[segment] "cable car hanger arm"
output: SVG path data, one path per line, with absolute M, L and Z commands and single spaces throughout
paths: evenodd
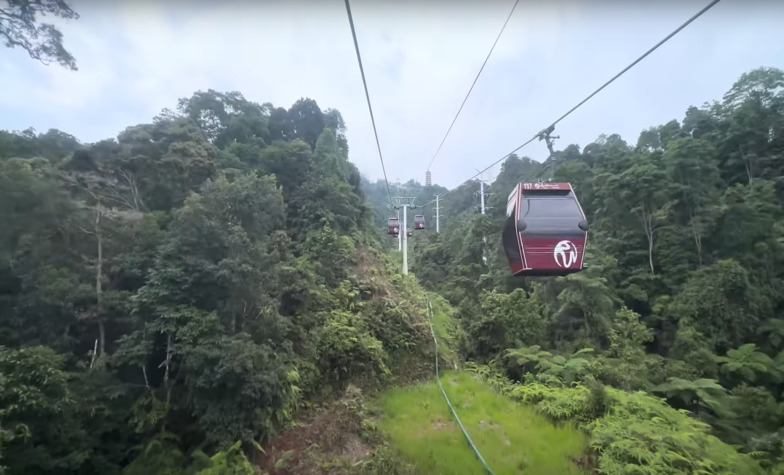
M 542 135 L 553 131 L 556 125 L 584 104 L 594 96 L 625 73 L 647 56 L 673 37 L 691 23 L 710 9 L 717 4 L 721 0 L 713 0 L 669 34 L 631 63 L 568 111 L 549 125 L 536 134 L 531 138 L 484 169 L 470 178 L 462 182 L 456 187 L 439 196 L 440 199 L 447 195 L 452 191 L 467 182 L 472 180 L 499 163 L 514 153 L 531 143 Z M 434 200 L 426 204 L 434 202 Z

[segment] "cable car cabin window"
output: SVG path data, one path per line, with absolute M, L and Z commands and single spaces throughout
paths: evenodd
M 521 255 L 518 242 L 518 235 L 515 220 L 515 213 L 510 214 L 512 215 L 507 216 L 502 236 L 503 247 L 507 258 L 509 262 L 522 263 Z
M 522 203 L 522 209 L 521 218 L 526 224 L 524 235 L 561 235 L 565 233 L 583 235 L 584 231 L 579 228 L 579 223 L 583 218 L 577 201 L 571 196 L 545 195 L 531 196 L 527 192 Z
M 516 222 L 516 212 L 515 212 L 517 196 L 516 189 L 510 195 L 508 202 L 506 219 L 502 234 L 502 241 L 505 253 L 509 262 L 522 263 L 518 240 L 518 236 Z
M 510 196 L 508 200 L 507 208 L 506 213 L 507 213 L 507 217 L 511 215 L 513 212 L 516 202 L 517 195 L 513 192 L 514 196 Z

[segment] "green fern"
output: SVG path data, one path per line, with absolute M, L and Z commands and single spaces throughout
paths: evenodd
M 759 351 L 754 343 L 745 344 L 736 349 L 729 350 L 726 357 L 717 357 L 717 362 L 722 363 L 722 370 L 726 372 L 739 374 L 745 380 L 752 382 L 756 380 L 758 374 L 767 374 L 773 365 L 773 360 L 766 354 Z

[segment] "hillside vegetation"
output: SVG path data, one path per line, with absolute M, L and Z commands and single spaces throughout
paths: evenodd
M 299 408 L 340 396 L 349 381 L 370 389 L 393 379 L 403 357 L 421 361 L 429 374 L 433 345 L 423 319 L 422 294 L 413 280 L 401 278 L 378 247 L 355 166 L 349 162 L 343 120 L 337 110 L 322 111 L 312 99 L 302 99 L 288 109 L 250 102 L 240 94 L 206 91 L 180 101 L 176 111 L 165 111 L 151 123 L 128 127 L 115 138 L 88 145 L 61 131 L 0 132 L 0 407 L 0 459 L 9 473 L 162 473 L 209 472 L 229 463 L 252 470 L 244 456 L 291 425 Z M 211 460 L 202 454 L 221 452 Z
M 498 390 L 533 407 L 556 421 L 577 421 L 590 436 L 599 473 L 734 473 L 783 472 L 784 380 L 784 238 L 784 71 L 763 67 L 743 74 L 720 101 L 688 109 L 683 119 L 643 130 L 634 145 L 615 135 L 605 135 L 583 148 L 570 144 L 541 164 L 528 158 L 508 157 L 489 189 L 491 209 L 483 216 L 476 211 L 476 181 L 461 185 L 442 200 L 445 217 L 439 235 L 430 230 L 414 234 L 409 260 L 410 269 L 428 289 L 439 292 L 457 307 L 464 338 L 460 351 Z M 549 180 L 572 183 L 590 222 L 585 271 L 562 278 L 512 278 L 499 241 L 508 195 L 515 183 Z M 428 188 L 410 182 L 408 191 L 430 200 Z M 364 186 L 372 202 L 379 201 L 379 183 Z
M 469 429 L 471 438 L 490 467 L 498 474 L 517 473 L 541 473 L 578 474 L 583 473 L 576 463 L 587 444 L 583 434 L 570 426 L 555 427 L 544 417 L 502 395 L 497 393 L 467 372 L 447 372 L 440 378 L 464 426 Z M 396 389 L 386 394 L 383 400 L 383 429 L 390 434 L 390 439 L 403 455 L 414 462 L 421 473 L 477 474 L 485 471 L 467 444 L 464 438 L 435 382 L 414 387 Z
M 198 91 L 147 123 L 128 126 L 115 137 L 87 145 L 63 131 L 0 131 L 0 474 L 177 474 L 330 473 L 395 474 L 480 471 L 480 466 L 454 423 L 435 381 L 433 332 L 439 343 L 443 383 L 473 439 L 497 473 L 708 474 L 784 473 L 784 71 L 763 67 L 743 74 L 720 101 L 689 108 L 682 119 L 644 130 L 633 145 L 613 133 L 585 146 L 569 145 L 542 162 L 510 155 L 489 188 L 489 214 L 476 212 L 476 182 L 465 183 L 445 196 L 442 233 L 434 233 L 431 209 L 424 210 L 431 229 L 416 232 L 410 243 L 411 275 L 400 275 L 396 247 L 383 230 L 388 216 L 384 182 L 370 183 L 351 162 L 342 114 L 303 97 L 288 108 L 253 102 L 238 92 Z M 511 277 L 499 241 L 508 195 L 515 183 L 540 180 L 571 182 L 590 221 L 585 271 L 567 277 L 530 279 Z M 35 23 L 42 13 L 73 19 L 77 14 L 61 2 L 16 2 L 3 14 L 12 19 L 0 30 L 33 58 L 77 68 L 56 27 Z M 410 181 L 405 186 L 421 205 L 447 189 Z

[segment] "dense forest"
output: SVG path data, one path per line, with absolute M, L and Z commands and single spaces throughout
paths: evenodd
M 564 446 L 540 446 L 532 460 L 510 460 L 530 447 L 480 447 L 504 473 L 541 473 L 545 466 L 569 467 L 561 473 L 643 474 L 784 474 L 784 72 L 763 67 L 743 74 L 720 101 L 688 108 L 683 119 L 643 130 L 634 146 L 611 134 L 585 146 L 569 145 L 542 162 L 510 155 L 488 188 L 488 213 L 478 213 L 475 180 L 462 184 L 442 199 L 441 233 L 434 232 L 432 205 L 419 208 L 430 226 L 410 238 L 410 276 L 400 275 L 396 242 L 386 234 L 386 183 L 364 179 L 350 159 L 342 114 L 303 97 L 288 108 L 251 101 L 238 92 L 198 91 L 146 123 L 127 127 L 115 137 L 87 145 L 62 130 L 0 132 L 0 474 L 82 474 L 423 473 L 428 462 L 410 457 L 418 448 L 426 459 L 453 458 L 465 473 L 473 456 L 451 420 L 437 419 L 429 440 L 412 430 L 391 431 L 385 421 L 422 419 L 427 411 L 446 411 L 440 392 L 425 393 L 439 354 L 458 408 L 478 442 L 502 425 L 487 418 L 492 410 L 465 403 L 465 392 L 479 392 L 515 424 L 538 428 L 531 438 L 561 437 Z M 499 242 L 508 193 L 517 182 L 564 181 L 572 183 L 590 222 L 585 271 L 565 277 L 512 278 Z M 79 18 L 63 0 L 36 2 L 21 0 L 0 11 L 0 33 L 7 46 L 22 48 L 34 59 L 76 70 L 76 60 L 64 47 L 59 30 L 36 21 L 43 13 Z M 448 189 L 411 180 L 397 190 L 423 205 Z
M 150 468 L 165 464 L 208 470 L 210 464 L 192 454 L 220 452 L 218 458 L 250 449 L 291 425 L 298 405 L 327 398 L 351 381 L 380 382 L 392 374 L 400 352 L 430 351 L 427 331 L 416 325 L 422 314 L 416 285 L 395 275 L 376 240 L 356 167 L 348 161 L 343 121 L 337 110 L 322 111 L 312 99 L 301 100 L 288 109 L 252 103 L 237 93 L 207 91 L 179 101 L 176 111 L 165 111 L 151 123 L 129 127 L 114 138 L 85 146 L 61 131 L 0 133 L 0 213 L 2 217 L 0 281 L 0 422 L 2 429 L 2 462 L 11 473 L 113 473 L 125 466 L 125 473 L 152 473 Z
M 423 285 L 444 295 L 459 309 L 464 355 L 501 387 L 557 419 L 581 420 L 592 433 L 592 446 L 606 456 L 597 463 L 604 473 L 752 473 L 750 468 L 738 469 L 698 434 L 710 433 L 760 460 L 762 465 L 782 472 L 784 409 L 782 394 L 784 387 L 784 236 L 784 71 L 761 67 L 742 75 L 720 101 L 687 109 L 684 119 L 644 130 L 632 146 L 617 135 L 602 136 L 582 149 L 571 144 L 542 163 L 511 155 L 488 190 L 490 208 L 484 216 L 477 211 L 478 182 L 465 183 L 443 199 L 442 233 L 414 233 L 409 265 Z M 508 194 L 517 182 L 538 181 L 571 182 L 590 221 L 585 271 L 560 278 L 512 278 L 500 242 Z M 382 195 L 381 183 L 365 186 L 369 197 L 377 202 Z M 637 396 L 644 393 L 666 400 L 671 407 L 689 412 L 666 412 L 656 398 Z M 427 187 L 409 183 L 409 190 L 430 200 Z

